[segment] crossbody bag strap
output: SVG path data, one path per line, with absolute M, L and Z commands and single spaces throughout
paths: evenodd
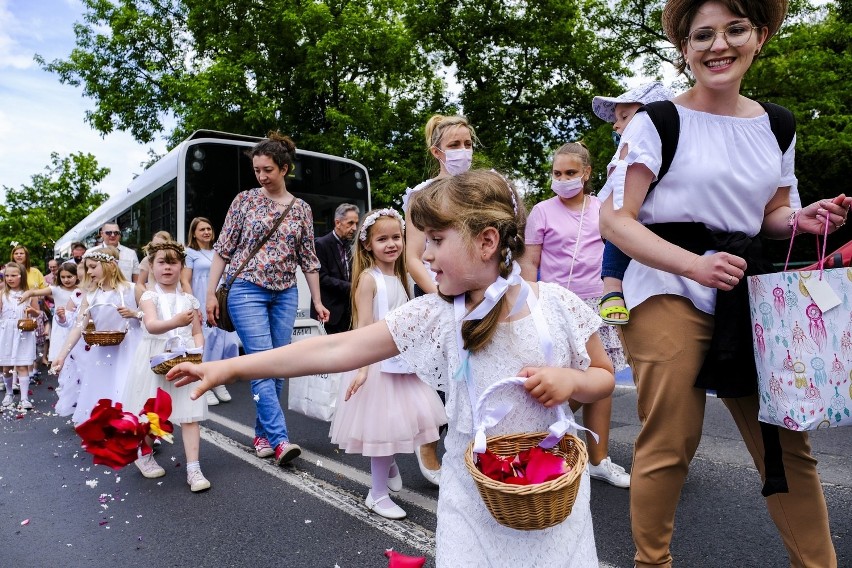
M 229 290 L 234 281 L 248 263 L 259 251 L 277 229 L 288 214 L 296 199 L 295 195 L 287 206 L 280 217 L 276 220 L 271 229 L 244 260 L 236 271 L 226 283 L 225 288 Z

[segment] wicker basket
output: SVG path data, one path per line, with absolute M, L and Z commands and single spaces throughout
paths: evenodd
M 578 492 L 582 474 L 586 467 L 588 458 L 585 444 L 575 436 L 567 434 L 549 452 L 563 457 L 571 471 L 554 480 L 534 485 L 514 485 L 496 481 L 483 474 L 476 466 L 472 441 L 465 454 L 465 463 L 487 508 L 498 523 L 516 530 L 539 530 L 554 526 L 565 520 L 570 514 Z M 536 446 L 548 435 L 544 432 L 539 433 L 513 434 L 487 438 L 488 449 L 493 453 L 504 456 L 513 455 Z
M 541 443 L 549 436 L 549 432 L 537 432 L 500 435 L 485 438 L 487 449 L 499 456 L 512 456 L 541 444 L 547 452 L 561 456 L 571 470 L 558 478 L 544 483 L 528 485 L 514 485 L 493 480 L 481 472 L 476 466 L 475 441 L 470 443 L 465 454 L 465 464 L 487 508 L 498 523 L 516 530 L 539 530 L 554 526 L 565 520 L 570 514 L 578 492 L 582 475 L 587 466 L 588 456 L 585 444 L 577 437 L 567 433 L 551 447 Z M 495 382 L 484 391 L 477 402 L 475 415 L 481 418 L 484 414 L 485 400 L 494 391 L 509 386 L 522 387 L 525 378 L 511 377 Z M 567 421 L 563 408 L 558 405 L 555 410 L 559 424 Z M 479 430 L 483 429 L 483 423 L 479 423 Z
M 31 332 L 37 330 L 37 322 L 33 319 L 27 318 L 17 320 L 17 327 L 20 331 L 25 332 Z
M 119 345 L 123 340 L 126 334 L 126 330 L 122 331 L 99 331 L 95 329 L 94 323 L 91 319 L 82 333 L 85 343 L 90 346 L 112 346 Z
M 202 354 L 187 354 L 171 359 L 167 360 L 152 367 L 152 370 L 155 374 L 164 375 L 170 371 L 175 366 L 180 363 L 186 362 L 198 364 L 202 362 Z

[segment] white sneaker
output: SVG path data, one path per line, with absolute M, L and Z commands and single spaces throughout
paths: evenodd
M 9 407 L 14 405 L 14 399 L 11 393 L 7 393 L 3 399 L 2 404 L 3 407 Z
M 219 401 L 224 402 L 228 402 L 232 400 L 231 396 L 224 385 L 220 385 L 213 388 L 212 391 L 218 399 Z
M 166 472 L 155 460 L 153 454 L 148 454 L 135 461 L 135 464 L 141 472 L 143 476 L 150 479 L 157 478 L 164 476 Z
M 630 476 L 623 467 L 612 462 L 609 455 L 597 465 L 588 464 L 590 477 L 604 481 L 616 487 L 623 488 L 630 488 Z
M 27 399 L 22 399 L 19 404 L 19 407 L 23 409 L 28 410 L 33 409 L 33 405 L 31 401 Z
M 206 479 L 200 469 L 187 472 L 187 482 L 190 486 L 191 492 L 200 492 L 209 489 L 211 486 L 210 482 Z
M 205 399 L 209 407 L 210 406 L 219 405 L 219 400 L 216 396 L 213 391 L 209 390 L 205 392 Z

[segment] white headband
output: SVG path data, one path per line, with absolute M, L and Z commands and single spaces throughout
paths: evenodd
M 401 215 L 395 210 L 391 208 L 383 208 L 370 213 L 364 220 L 359 235 L 359 240 L 363 242 L 367 240 L 367 229 L 377 221 L 380 216 L 396 218 L 401 224 L 404 233 L 405 227 L 405 223 Z
M 117 263 L 118 260 L 113 256 L 105 252 L 99 251 L 88 251 L 81 257 L 85 260 L 86 259 L 92 259 L 101 262 L 106 262 Z

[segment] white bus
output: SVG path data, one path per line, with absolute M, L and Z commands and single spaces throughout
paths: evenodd
M 55 256 L 68 259 L 72 242 L 81 242 L 88 247 L 94 246 L 101 226 L 107 222 L 117 222 L 122 230 L 122 244 L 140 252 L 156 231 L 166 230 L 184 244 L 191 219 L 199 216 L 209 218 L 218 234 L 233 198 L 241 191 L 258 186 L 247 151 L 262 138 L 199 129 L 132 181 L 125 191 L 112 197 L 61 237 L 55 244 Z M 333 228 L 334 210 L 342 203 L 355 203 L 363 213 L 371 207 L 368 171 L 359 163 L 345 158 L 297 149 L 293 170 L 287 177 L 288 190 L 311 205 L 316 237 L 325 234 Z M 308 322 L 310 298 L 304 278 L 299 271 L 299 307 L 294 334 L 312 334 L 313 320 Z

